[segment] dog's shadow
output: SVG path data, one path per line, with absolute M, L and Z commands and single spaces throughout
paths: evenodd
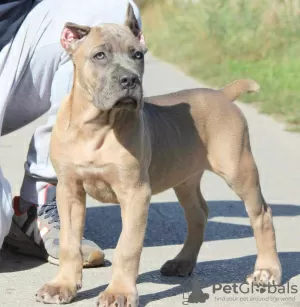
M 191 291 L 191 285 L 189 282 L 192 278 L 196 278 L 201 286 L 201 288 L 206 288 L 221 283 L 225 284 L 240 283 L 245 282 L 245 278 L 253 269 L 256 258 L 256 255 L 224 260 L 210 261 L 198 263 L 192 275 L 193 276 L 183 278 L 175 277 L 165 277 L 161 275 L 159 270 L 157 270 L 145 273 L 139 275 L 138 280 L 138 284 L 145 283 L 152 283 L 159 284 L 172 285 L 175 286 L 167 290 L 140 296 L 140 302 L 139 306 L 147 306 L 148 303 L 170 297 L 179 295 L 181 300 L 186 293 Z M 283 283 L 288 282 L 293 277 L 300 274 L 300 252 L 284 252 L 278 254 L 281 262 L 284 275 Z M 87 290 L 80 291 L 75 301 L 80 301 L 97 297 L 102 290 L 103 292 L 108 285 L 102 285 L 102 286 Z
M 182 244 L 185 238 L 186 224 L 182 209 L 178 203 L 155 203 L 150 206 L 148 224 L 145 242 L 146 247 L 162 246 Z M 205 288 L 220 283 L 238 283 L 243 282 L 245 277 L 253 270 L 256 254 L 243 257 L 223 260 L 209 261 L 198 263 L 193 274 L 200 282 L 201 286 Z M 220 222 L 209 220 L 215 217 L 227 217 L 248 218 L 244 206 L 241 201 L 212 201 L 207 203 L 210 209 L 209 219 L 206 231 L 205 241 L 210 241 L 253 237 L 251 226 Z M 87 207 L 87 219 L 85 236 L 93 240 L 103 248 L 115 248 L 121 229 L 120 207 L 115 205 Z M 150 302 L 173 296 L 183 295 L 183 287 L 191 277 L 184 278 L 162 277 L 158 266 L 157 270 L 140 274 L 138 284 L 149 283 L 173 285 L 171 289 L 155 293 L 140 296 L 140 306 L 145 306 Z M 25 257 L 4 252 L 4 258 L 1 259 L 0 272 L 22 271 L 43 264 L 43 262 L 29 257 Z M 300 252 L 280 252 L 279 256 L 283 267 L 283 282 L 285 283 L 300 273 Z M 273 216 L 300 216 L 300 206 L 283 204 L 281 205 L 271 205 Z M 97 297 L 99 293 L 105 289 L 107 285 L 87 290 L 80 291 L 76 301 L 81 301 L 92 298 Z
M 145 247 L 164 246 L 170 245 L 183 244 L 186 232 L 186 222 L 184 216 L 183 210 L 177 202 L 170 202 L 168 203 L 155 203 L 150 205 L 147 230 L 144 245 Z M 245 238 L 254 236 L 251 226 L 212 221 L 211 219 L 215 217 L 237 217 L 248 218 L 244 205 L 241 201 L 208 201 L 209 213 L 209 218 L 205 233 L 205 241 L 209 241 Z M 105 249 L 115 248 L 118 241 L 122 226 L 120 209 L 120 205 L 107 205 L 109 206 L 93 207 L 87 208 L 87 218 L 85 234 L 88 238 L 93 240 Z M 271 205 L 273 216 L 296 216 L 300 215 L 300 206 L 284 204 Z
M 199 280 L 202 287 L 205 288 L 220 283 L 239 283 L 244 282 L 247 275 L 252 272 L 256 259 L 256 255 L 252 255 L 243 257 L 231 259 L 201 262 L 197 264 L 192 277 L 181 278 L 169 277 L 164 277 L 160 274 L 159 269 L 150 272 L 139 274 L 138 283 L 149 283 L 175 285 L 170 289 L 156 293 L 140 295 L 140 306 L 145 306 L 150 302 L 178 295 L 183 295 L 184 287 L 190 279 L 195 277 Z M 182 210 L 178 203 L 151 204 L 149 215 L 147 231 L 145 239 L 145 246 L 149 247 L 181 244 L 185 241 L 186 225 Z M 115 248 L 121 229 L 121 225 L 120 210 L 119 206 L 110 206 L 108 207 L 93 207 L 87 209 L 87 225 L 86 234 L 98 243 L 105 248 Z M 226 223 L 221 223 L 209 220 L 206 230 L 205 241 L 233 239 L 252 237 L 253 233 L 250 226 Z M 212 201 L 208 203 L 210 210 L 209 219 L 220 216 L 225 217 L 241 217 L 248 218 L 242 202 L 238 201 Z M 283 271 L 283 283 L 287 282 L 293 277 L 300 274 L 300 252 L 281 252 L 279 255 L 282 265 Z M 292 205 L 279 205 L 271 205 L 273 216 L 296 216 L 300 215 L 300 206 Z M 79 301 L 98 296 L 99 292 L 103 291 L 107 285 L 80 292 L 76 300 Z M 91 226 L 97 224 L 97 230 Z

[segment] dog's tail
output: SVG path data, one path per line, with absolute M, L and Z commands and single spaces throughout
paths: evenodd
M 259 92 L 260 86 L 258 83 L 253 80 L 247 79 L 241 79 L 233 82 L 227 85 L 223 88 L 221 90 L 224 94 L 230 101 L 234 101 L 235 100 L 241 95 L 245 93 L 258 92 Z

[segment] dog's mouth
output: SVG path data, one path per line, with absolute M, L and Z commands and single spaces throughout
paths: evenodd
M 120 99 L 115 103 L 114 107 L 119 108 L 123 108 L 131 110 L 133 110 L 137 109 L 138 105 L 137 99 L 136 99 L 132 97 L 124 97 Z

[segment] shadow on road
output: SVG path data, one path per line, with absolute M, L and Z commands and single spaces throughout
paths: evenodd
M 220 283 L 226 284 L 237 283 L 244 283 L 247 275 L 253 271 L 256 258 L 256 255 L 252 255 L 243 257 L 225 260 L 209 261 L 198 263 L 192 275 L 200 281 L 202 288 L 207 288 Z M 147 282 L 151 282 L 163 284 L 175 284 L 177 286 L 169 290 L 157 293 L 141 296 L 141 306 L 145 306 L 149 302 L 181 294 L 183 290 L 182 286 L 192 277 L 182 278 L 170 278 L 161 276 L 159 270 L 139 275 L 138 283 Z M 300 252 L 294 252 L 288 253 L 284 252 L 279 254 L 280 260 L 282 265 L 283 273 L 283 283 L 286 283 L 293 277 L 300 274 Z
M 19 254 L 13 253 L 6 248 L 2 247 L 4 248 L 0 250 L 0 274 L 3 273 L 12 272 L 25 271 L 39 266 L 45 263 L 45 261 L 40 259 L 23 255 Z
M 138 284 L 145 283 L 149 283 L 173 285 L 175 286 L 168 290 L 140 296 L 140 306 L 145 306 L 151 302 L 178 295 L 183 296 L 183 289 L 186 291 L 190 289 L 183 288 L 188 282 L 192 278 L 198 278 L 202 288 L 207 288 L 220 283 L 226 284 L 239 283 L 243 283 L 247 275 L 252 272 L 256 259 L 256 255 L 224 260 L 209 261 L 198 263 L 192 276 L 183 278 L 175 277 L 167 277 L 161 276 L 159 270 L 157 270 L 141 274 L 138 278 Z M 279 254 L 283 270 L 283 283 L 286 283 L 293 277 L 300 274 L 300 252 L 284 252 Z M 80 291 L 75 301 L 80 301 L 96 297 L 105 289 L 107 285 L 98 287 L 84 291 Z
M 149 247 L 178 244 L 182 244 L 185 238 L 186 226 L 182 209 L 178 203 L 156 203 L 151 205 L 149 215 L 147 231 L 144 245 Z M 209 261 L 198 263 L 194 271 L 193 276 L 197 276 L 203 288 L 211 287 L 212 285 L 220 283 L 241 283 L 245 281 L 245 277 L 253 271 L 256 255 L 252 255 L 238 258 L 214 261 Z M 87 224 L 86 235 L 94 240 L 104 248 L 115 248 L 121 229 L 121 225 L 120 210 L 119 206 L 110 206 L 108 207 L 93 207 L 87 209 Z M 140 296 L 140 306 L 145 306 L 151 302 L 169 297 L 183 294 L 183 286 L 191 277 L 183 278 L 163 277 L 158 270 L 141 274 L 138 279 L 138 283 L 150 283 L 174 285 L 173 288 L 160 292 Z M 251 227 L 249 226 L 209 221 L 206 230 L 205 241 L 232 239 L 249 237 L 253 236 Z M 241 217 L 248 218 L 243 203 L 239 201 L 210 201 L 208 205 L 210 209 L 209 219 L 220 216 L 225 217 Z M 300 274 L 300 252 L 284 252 L 279 254 L 283 269 L 283 283 L 287 282 L 293 277 Z M 271 205 L 274 216 L 296 216 L 300 215 L 300 206 L 292 205 Z M 97 297 L 99 293 L 105 289 L 107 285 L 80 292 L 77 297 L 76 301 L 81 301 L 88 298 Z
M 147 229 L 144 246 L 149 247 L 183 244 L 186 232 L 186 224 L 183 211 L 179 204 L 175 203 L 157 203 L 151 204 L 150 209 Z M 216 217 L 242 217 L 248 219 L 244 204 L 240 201 L 209 201 L 208 206 L 210 211 L 208 224 L 206 228 L 205 237 L 205 241 L 209 241 L 252 237 L 253 233 L 250 226 L 213 221 L 209 219 Z M 87 218 L 85 236 L 99 244 L 103 249 L 115 248 L 121 231 L 121 218 L 119 205 L 107 205 L 109 206 L 93 207 L 87 208 Z M 300 206 L 284 204 L 271 205 L 273 216 L 295 216 L 300 215 Z
M 149 219 L 145 241 L 146 247 L 182 244 L 185 238 L 186 226 L 182 209 L 178 203 L 155 203 L 150 206 Z M 245 257 L 230 259 L 204 262 L 198 263 L 193 274 L 199 279 L 202 287 L 206 288 L 218 283 L 238 283 L 243 282 L 246 276 L 253 271 L 256 255 L 251 255 Z M 95 241 L 104 249 L 115 248 L 121 229 L 120 209 L 118 205 L 109 205 L 104 207 L 93 207 L 87 208 L 87 219 L 85 236 Z M 174 285 L 170 290 L 140 296 L 141 306 L 146 306 L 149 302 L 173 296 L 182 294 L 182 286 L 192 277 L 184 278 L 177 278 L 163 277 L 158 270 L 141 274 L 138 279 L 138 283 L 150 283 Z M 209 220 L 206 232 L 205 240 L 210 241 L 251 237 L 253 234 L 250 226 L 218 222 Z M 41 265 L 43 261 L 28 257 L 0 252 L 0 272 L 23 271 Z M 243 203 L 238 201 L 208 201 L 210 212 L 209 218 L 218 217 L 237 217 L 248 218 Z M 284 283 L 300 273 L 300 252 L 284 252 L 279 254 L 282 263 Z M 300 215 L 300 206 L 284 204 L 280 205 L 271 205 L 274 216 L 295 216 Z M 99 292 L 105 289 L 106 285 L 88 290 L 79 292 L 76 301 L 80 301 L 98 296 Z

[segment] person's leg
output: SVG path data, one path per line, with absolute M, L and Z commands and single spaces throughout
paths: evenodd
M 37 129 L 31 141 L 28 156 L 25 165 L 25 174 L 21 192 L 21 199 L 16 199 L 15 204 L 20 212 L 28 212 L 34 216 L 30 210 L 37 210 L 39 217 L 38 221 L 39 225 L 32 226 L 28 218 L 28 214 L 16 217 L 20 221 L 18 225 L 13 224 L 12 230 L 6 241 L 18 248 L 22 252 L 37 254 L 39 250 L 29 247 L 28 239 L 21 237 L 20 229 L 28 236 L 34 237 L 34 244 L 44 241 L 46 250 L 46 257 L 50 255 L 52 263 L 57 263 L 59 247 L 58 233 L 59 227 L 59 219 L 56 204 L 56 195 L 55 187 L 47 184 L 56 182 L 56 177 L 49 158 L 49 144 L 52 127 L 61 101 L 69 92 L 71 88 L 73 75 L 73 67 L 69 58 L 62 53 L 62 49 L 58 43 L 50 43 L 59 41 L 59 36 L 65 22 L 70 21 L 83 24 L 96 25 L 104 22 L 123 23 L 125 18 L 128 1 L 124 0 L 122 5 L 119 0 L 112 0 L 109 5 L 103 0 L 88 0 L 84 2 L 77 0 L 71 0 L 55 1 L 51 0 L 54 6 L 56 2 L 56 10 L 65 14 L 56 14 L 51 20 L 40 39 L 36 49 L 13 94 L 5 115 L 4 134 L 14 130 L 26 124 L 41 115 L 50 107 L 48 122 L 43 126 Z M 99 248 L 90 241 L 84 240 L 83 244 L 83 253 L 88 265 L 95 263 L 103 262 L 103 254 Z M 34 25 L 34 14 L 31 14 L 29 24 Z M 22 114 L 22 121 L 15 119 L 16 114 Z M 50 0 L 46 0 L 39 5 L 48 4 Z M 39 210 L 35 207 L 31 204 L 39 204 Z M 46 239 L 51 236 L 51 241 Z M 100 13 L 96 15 L 97 9 Z M 18 240 L 13 240 L 18 236 Z M 96 255 L 93 251 L 97 251 Z

